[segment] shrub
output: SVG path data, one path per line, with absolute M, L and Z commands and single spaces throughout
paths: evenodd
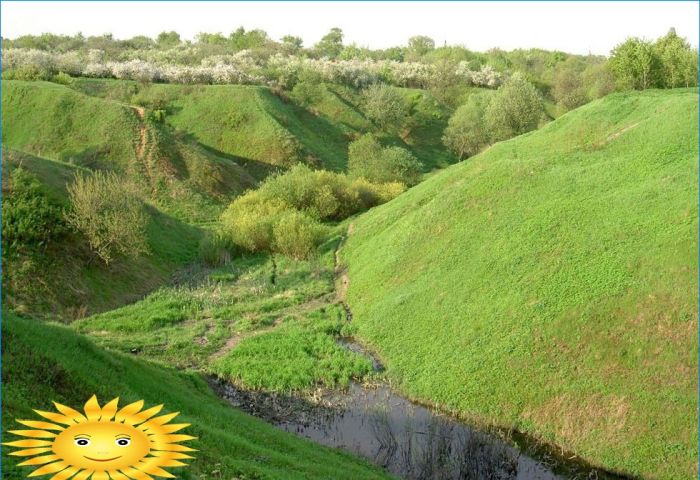
M 527 132 L 536 129 L 543 116 L 544 110 L 541 97 L 537 89 L 520 74 L 515 74 L 495 93 L 485 112 L 485 119 L 490 137 L 496 141 L 507 139 Z
M 58 238 L 67 231 L 67 226 L 64 220 L 62 207 L 48 195 L 44 188 L 35 176 L 22 168 L 17 168 L 5 176 L 2 194 L 2 244 L 3 256 L 12 253 L 35 250 L 45 246 L 50 242 Z
M 408 186 L 416 184 L 419 180 L 422 169 L 422 163 L 406 149 L 399 147 L 383 147 L 374 135 L 366 134 L 350 144 L 348 148 L 348 166 L 349 174 L 354 177 L 361 177 L 375 183 L 400 182 Z
M 290 210 L 283 213 L 279 218 L 273 227 L 274 246 L 274 250 L 298 260 L 306 259 L 312 256 L 320 242 L 321 236 L 321 227 L 319 223 L 309 216 L 299 211 Z
M 60 72 L 54 76 L 51 80 L 52 82 L 64 85 L 70 85 L 74 82 L 73 81 L 72 77 L 66 73 L 62 72 Z
M 228 236 L 231 242 L 249 251 L 272 251 L 273 244 L 272 229 L 274 224 L 282 213 L 289 208 L 286 204 L 278 199 L 267 199 L 257 191 L 252 191 L 234 200 L 221 217 L 224 234 Z
M 384 84 L 377 84 L 371 86 L 364 90 L 363 95 L 364 112 L 368 118 L 374 122 L 377 126 L 386 131 L 398 131 L 403 125 L 409 113 L 409 106 L 400 92 L 396 89 Z
M 485 122 L 485 113 L 491 96 L 485 92 L 471 94 L 466 103 L 458 108 L 449 120 L 443 135 L 442 140 L 445 146 L 457 155 L 460 160 L 478 153 L 484 146 L 488 145 L 490 139 Z
M 199 258 L 206 264 L 213 267 L 224 265 L 229 263 L 232 256 L 232 252 L 236 248 L 231 243 L 227 235 L 220 231 L 215 231 L 211 232 L 207 232 L 199 243 Z
M 406 188 L 400 183 L 374 184 L 363 178 L 351 178 L 346 175 L 324 171 L 314 171 L 304 165 L 297 165 L 287 172 L 268 178 L 258 190 L 249 192 L 234 200 L 221 217 L 223 237 L 228 242 L 247 251 L 279 252 L 298 259 L 310 256 L 320 240 L 323 232 L 320 220 L 339 220 L 387 201 L 401 193 Z
M 106 264 L 111 263 L 116 255 L 135 257 L 145 254 L 149 251 L 146 233 L 148 219 L 141 199 L 135 186 L 120 179 L 116 174 L 97 172 L 89 176 L 78 175 L 73 184 L 68 187 L 72 210 L 67 218 L 69 223 L 87 237 L 90 246 Z

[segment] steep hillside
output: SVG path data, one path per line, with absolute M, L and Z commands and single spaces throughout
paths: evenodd
M 181 479 L 209 478 L 324 479 L 387 478 L 380 470 L 339 451 L 328 449 L 286 433 L 230 407 L 217 398 L 198 375 L 158 366 L 133 357 L 101 350 L 89 341 L 66 328 L 4 314 L 2 325 L 2 375 L 3 431 L 17 427 L 16 418 L 36 418 L 31 409 L 53 410 L 51 400 L 76 407 L 81 405 L 95 393 L 101 402 L 120 396 L 120 406 L 142 399 L 151 406 L 163 403 L 167 412 L 179 411 L 178 421 L 191 424 L 186 433 L 199 437 L 188 444 L 197 451 L 190 467 L 172 470 Z M 32 468 L 15 466 L 23 459 L 6 455 L 3 459 L 3 478 L 7 480 L 25 478 Z M 7 433 L 2 441 L 8 441 L 16 439 Z
M 3 299 L 5 304 L 22 312 L 63 319 L 70 319 L 116 307 L 134 301 L 170 279 L 174 272 L 185 264 L 196 259 L 198 243 L 203 233 L 201 228 L 187 224 L 151 205 L 147 207 L 148 218 L 147 238 L 151 253 L 136 259 L 118 258 L 112 265 L 106 266 L 91 253 L 84 238 L 74 232 L 67 234 L 57 243 L 53 243 L 38 251 L 32 257 L 4 255 L 3 276 Z M 30 155 L 3 147 L 2 158 L 3 180 L 3 194 L 12 195 L 6 187 L 12 171 L 20 166 L 38 179 L 58 204 L 68 206 L 67 185 L 72 183 L 76 173 L 85 169 L 72 165 Z
M 650 478 L 695 478 L 697 474 L 697 358 L 698 104 L 697 89 L 616 94 L 569 113 L 538 131 L 495 145 L 479 156 L 440 172 L 398 198 L 356 219 L 342 254 L 350 279 L 348 297 L 361 337 L 379 352 L 390 374 L 408 395 L 439 405 L 477 421 L 513 427 L 564 448 L 601 467 Z
M 139 122 L 137 118 L 129 107 L 112 102 L 107 102 L 78 93 L 64 86 L 47 82 L 27 82 L 2 80 L 2 145 L 56 160 L 69 161 L 85 167 L 126 169 L 136 156 Z

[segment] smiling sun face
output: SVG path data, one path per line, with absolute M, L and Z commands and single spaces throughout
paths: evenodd
M 185 453 L 194 450 L 178 443 L 195 438 L 188 435 L 173 434 L 190 424 L 168 424 L 179 413 L 155 416 L 161 409 L 161 405 L 142 411 L 143 401 L 132 403 L 117 411 L 118 398 L 100 407 L 95 395 L 84 406 L 84 414 L 66 406 L 55 403 L 56 409 L 61 413 L 34 411 L 52 422 L 25 420 L 16 420 L 34 430 L 15 430 L 10 432 L 30 439 L 7 442 L 2 445 L 24 448 L 9 455 L 32 457 L 18 465 L 42 465 L 30 474 L 29 477 L 52 474 L 51 480 L 84 480 L 89 477 L 93 480 L 148 480 L 151 475 L 159 477 L 175 477 L 161 467 L 186 466 L 178 460 L 193 458 Z

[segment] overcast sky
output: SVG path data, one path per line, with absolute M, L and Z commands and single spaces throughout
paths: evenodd
M 263 29 L 275 40 L 288 33 L 302 37 L 307 47 L 313 45 L 332 27 L 341 27 L 345 34 L 345 43 L 380 48 L 405 44 L 409 37 L 420 34 L 432 37 L 437 45 L 448 44 L 462 45 L 480 52 L 496 46 L 505 49 L 535 47 L 577 53 L 608 54 L 611 48 L 630 35 L 655 39 L 673 27 L 696 47 L 698 36 L 698 2 L 415 2 L 100 2 L 16 2 L 2 1 L 1 6 L 1 33 L 4 38 L 13 38 L 25 34 L 53 33 L 95 35 L 110 33 L 121 39 L 143 34 L 153 37 L 163 30 L 177 30 L 184 39 L 192 39 L 199 32 L 220 32 L 227 34 L 238 27 Z

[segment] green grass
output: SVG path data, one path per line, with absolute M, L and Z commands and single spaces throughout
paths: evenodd
M 138 137 L 138 120 L 127 106 L 90 97 L 76 92 L 64 86 L 47 82 L 31 82 L 2 80 L 2 145 L 54 160 L 60 160 L 94 168 L 118 168 L 124 171 L 135 158 L 135 141 Z
M 698 93 L 696 89 L 615 94 L 565 115 L 540 130 L 495 145 L 478 156 L 440 172 L 398 198 L 357 218 L 342 257 L 349 266 L 350 286 L 348 298 L 360 336 L 380 353 L 390 376 L 409 396 L 440 405 L 479 422 L 514 427 L 571 451 L 596 465 L 650 478 L 695 478 L 697 474 L 697 369 Z
M 78 409 L 95 393 L 101 403 L 120 396 L 120 405 L 143 399 L 148 407 L 163 403 L 165 412 L 182 412 L 176 419 L 182 423 L 192 423 L 185 432 L 199 438 L 187 443 L 197 450 L 189 467 L 172 469 L 172 473 L 183 479 L 215 478 L 230 479 L 325 479 L 388 478 L 381 470 L 340 451 L 326 448 L 281 431 L 261 421 L 230 407 L 216 397 L 198 374 L 180 372 L 126 355 L 104 351 L 85 338 L 64 327 L 4 314 L 2 325 L 2 394 L 3 412 L 2 425 L 4 431 L 19 427 L 13 420 L 37 418 L 32 409 L 53 410 L 52 400 Z M 10 480 L 24 479 L 33 468 L 16 466 L 22 459 L 5 455 L 3 459 L 3 479 Z M 17 438 L 6 433 L 2 441 L 10 441 Z
M 139 302 L 78 321 L 73 325 L 81 332 L 89 334 L 101 345 L 125 352 L 136 349 L 139 354 L 166 364 L 213 373 L 249 388 L 288 392 L 309 390 L 318 386 L 346 386 L 352 378 L 358 379 L 371 372 L 371 362 L 338 346 L 335 339 L 354 333 L 339 305 L 335 304 L 333 252 L 339 240 L 337 236 L 330 239 L 322 248 L 321 257 L 310 261 L 297 262 L 278 255 L 273 260 L 264 254 L 236 259 L 230 265 L 195 274 L 195 281 L 188 286 L 162 288 Z
M 69 234 L 59 242 L 40 250 L 34 256 L 8 259 L 3 272 L 3 298 L 7 304 L 20 312 L 56 319 L 69 320 L 82 315 L 111 309 L 136 300 L 165 282 L 183 265 L 196 260 L 199 241 L 203 234 L 202 229 L 183 222 L 159 210 L 153 206 L 148 206 L 147 212 L 150 219 L 146 231 L 151 254 L 134 259 L 119 258 L 111 266 L 104 266 L 89 250 L 86 240 L 78 234 Z M 72 182 L 75 174 L 84 168 L 3 148 L 3 172 L 6 176 L 20 165 L 38 178 L 58 202 L 64 205 L 69 203 L 66 186 Z

